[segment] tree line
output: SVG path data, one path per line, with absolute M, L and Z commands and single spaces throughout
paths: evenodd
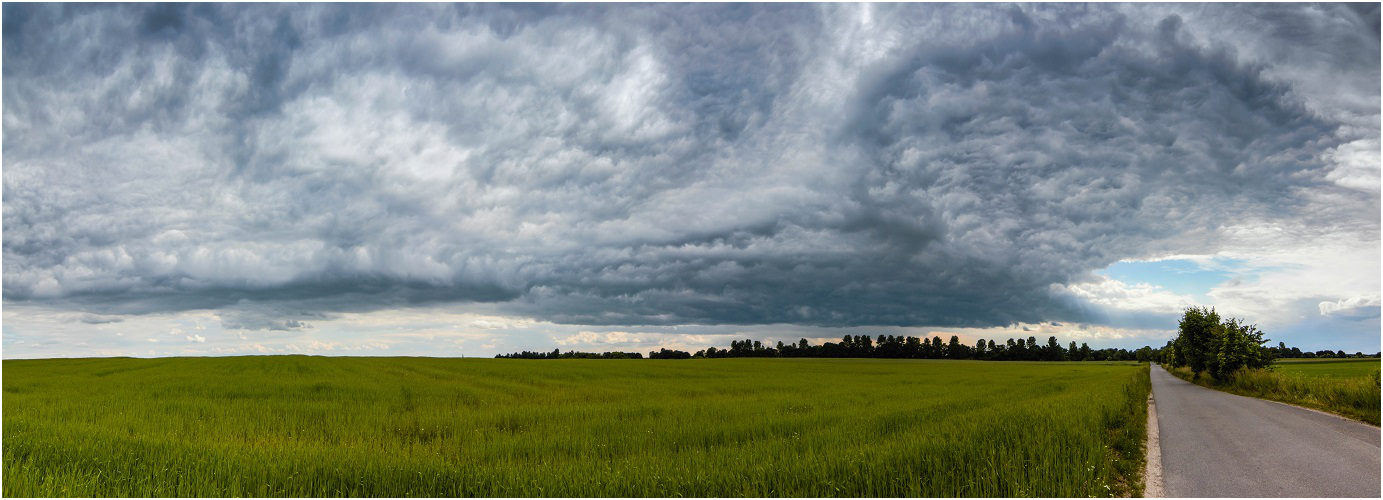
M 963 343 L 954 334 L 947 343 L 937 335 L 930 339 L 908 336 L 880 335 L 874 338 L 864 335 L 846 335 L 839 341 L 813 345 L 804 338 L 795 343 L 777 342 L 773 347 L 751 339 L 732 341 L 728 349 L 712 347 L 692 353 L 687 351 L 664 349 L 649 352 L 647 359 L 733 358 L 748 357 L 851 358 L 941 359 L 1007 361 L 1149 361 L 1159 359 L 1159 351 L 1147 346 L 1132 351 L 1120 348 L 1091 349 L 1085 342 L 1077 346 L 1074 341 L 1064 348 L 1053 335 L 1044 345 L 1034 337 L 1011 339 L 1001 343 L 982 339 L 971 345 Z M 643 354 L 630 352 L 591 353 L 554 350 L 549 352 L 527 351 L 497 355 L 496 358 L 541 359 L 644 359 Z
M 1279 342 L 1277 347 L 1268 347 L 1275 359 L 1303 359 L 1326 358 L 1379 358 L 1382 353 L 1368 354 L 1357 351 L 1351 355 L 1342 350 L 1330 351 L 1332 350 L 1304 351 L 1296 347 L 1288 348 L 1283 342 Z
M 827 342 L 814 346 L 804 338 L 795 343 L 779 342 L 773 347 L 754 340 L 732 341 L 729 349 L 710 348 L 691 354 L 691 358 L 773 357 L 850 358 L 942 359 L 1008 361 L 1086 361 L 1155 360 L 1151 346 L 1132 351 L 1118 348 L 1094 349 L 1083 343 L 1078 346 L 1072 341 L 1065 347 L 1053 336 L 1048 338 L 1046 343 L 1040 343 L 1036 337 L 1009 339 L 1003 342 L 981 339 L 972 345 L 961 342 L 958 336 L 951 336 L 947 343 L 937 335 L 930 339 L 908 336 L 880 335 L 873 338 L 866 335 L 845 335 L 840 342 Z
M 499 358 L 528 359 L 642 359 L 645 357 L 641 353 L 635 352 L 620 352 L 616 351 L 599 353 L 570 351 L 562 352 L 555 348 L 554 350 L 549 352 L 537 351 L 523 351 L 510 354 L 500 354 L 494 357 Z
M 630 352 L 526 351 L 497 355 L 496 358 L 535 359 L 689 359 L 753 357 L 945 359 L 999 361 L 1153 361 L 1174 366 L 1187 366 L 1194 361 L 1197 371 L 1215 370 L 1223 375 L 1243 366 L 1263 366 L 1264 360 L 1283 358 L 1316 358 L 1379 357 L 1380 355 L 1325 350 L 1310 352 L 1279 342 L 1277 347 L 1263 347 L 1262 333 L 1253 326 L 1236 319 L 1222 321 L 1213 309 L 1193 308 L 1187 310 L 1180 323 L 1178 337 L 1161 348 L 1146 346 L 1133 350 L 1118 348 L 1093 349 L 1085 343 L 1078 345 L 1073 341 L 1064 346 L 1053 335 L 1040 344 L 1036 337 L 1009 339 L 1001 343 L 982 339 L 971 345 L 963 343 L 954 334 L 946 343 L 937 335 L 930 339 L 908 336 L 879 335 L 872 338 L 865 335 L 845 335 L 841 341 L 812 345 L 804 338 L 795 343 L 778 342 L 771 346 L 752 339 L 732 341 L 729 348 L 712 347 L 694 352 L 662 348 L 648 353 Z

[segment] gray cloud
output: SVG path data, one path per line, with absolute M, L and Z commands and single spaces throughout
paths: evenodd
M 70 315 L 62 319 L 65 323 L 78 322 L 89 325 L 95 325 L 117 323 L 124 321 L 124 317 L 116 316 L 104 315 L 84 313 Z
M 228 330 L 253 330 L 286 331 L 312 329 L 313 325 L 305 320 L 333 320 L 333 314 L 320 312 L 321 306 L 308 309 L 301 307 L 303 302 L 286 300 L 270 301 L 263 300 L 255 301 L 244 299 L 233 305 L 220 308 L 218 314 L 222 328 Z
M 1108 313 L 1053 290 L 1123 258 L 1217 250 L 1211 235 L 1228 221 L 1283 221 L 1377 237 L 1378 214 L 1377 170 L 1359 170 L 1341 157 L 1377 146 L 1379 56 L 1376 21 L 1343 6 L 668 5 L 664 6 L 172 5 L 4 5 L 4 300 L 58 304 L 112 315 L 219 308 L 226 329 L 296 329 L 320 315 L 430 303 L 494 302 L 504 311 L 560 322 L 594 324 L 752 324 L 989 326 L 1047 321 L 1111 321 Z

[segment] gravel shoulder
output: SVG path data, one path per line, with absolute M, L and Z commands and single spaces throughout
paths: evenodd
M 1163 471 L 1161 461 L 1160 437 L 1155 398 L 1150 394 L 1148 400 L 1148 414 L 1146 452 L 1144 478 L 1145 482 L 1143 496 L 1149 498 L 1158 498 L 1165 497 L 1163 482 Z

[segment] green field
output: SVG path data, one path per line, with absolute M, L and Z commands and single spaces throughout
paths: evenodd
M 638 497 L 690 496 L 1001 496 L 1081 497 L 1139 493 L 1148 378 L 1146 365 L 1129 364 L 806 359 L 634 360 L 511 360 L 276 356 L 224 358 L 13 360 L 3 362 L 4 496 L 578 496 Z
M 1381 364 L 1379 359 L 1280 359 L 1276 362 L 1277 370 L 1284 374 L 1304 377 L 1343 378 L 1368 377 L 1380 371 Z

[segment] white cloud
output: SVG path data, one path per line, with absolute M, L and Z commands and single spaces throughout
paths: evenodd
M 1355 313 L 1364 308 L 1379 308 L 1382 303 L 1380 301 L 1380 296 L 1375 294 L 1351 297 L 1334 301 L 1323 301 L 1318 304 L 1320 315 L 1327 316 L 1338 314 L 1346 314 Z
M 1188 307 L 1198 305 L 1194 297 L 1170 292 L 1159 286 L 1146 283 L 1129 284 L 1102 276 L 1097 276 L 1095 280 L 1088 282 L 1076 283 L 1069 285 L 1057 285 L 1053 287 L 1054 291 L 1072 296 L 1087 303 L 1124 311 L 1131 311 L 1172 314 L 1179 313 Z

